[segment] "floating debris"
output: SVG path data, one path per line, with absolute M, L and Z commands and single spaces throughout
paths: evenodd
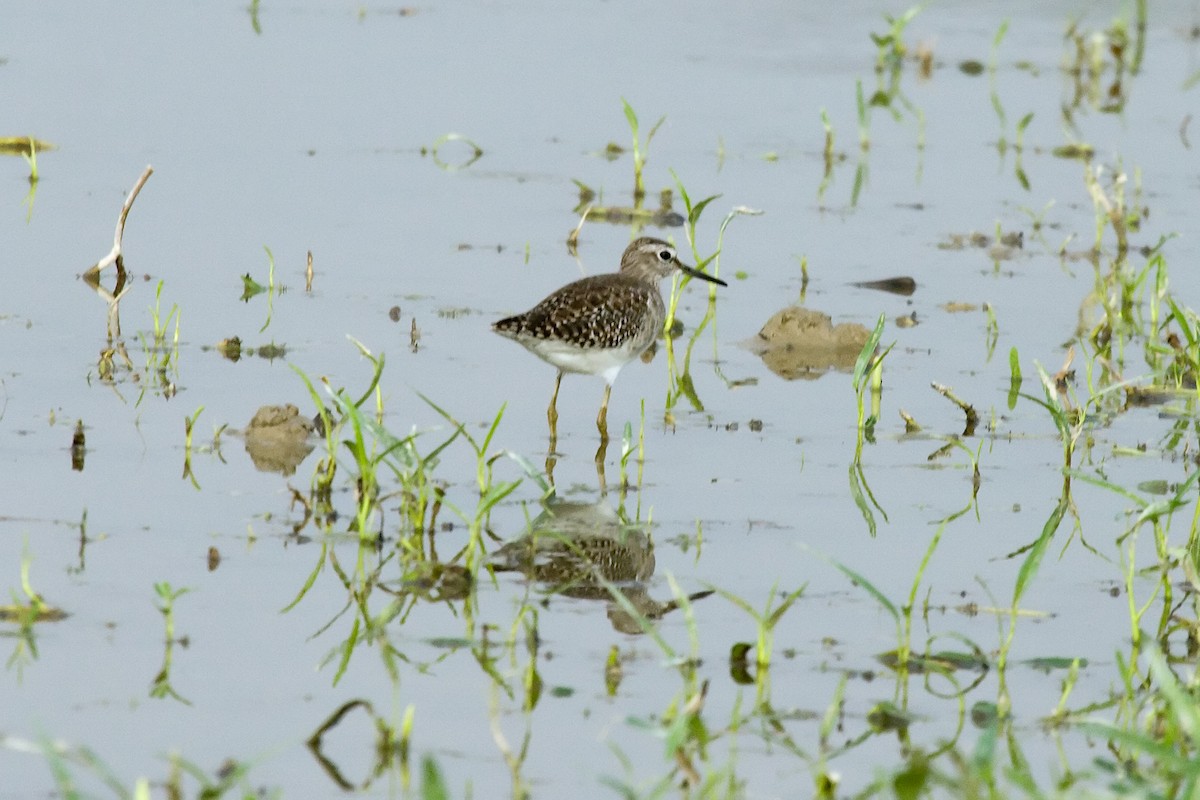
M 58 149 L 54 144 L 27 136 L 19 136 L 15 137 L 0 137 L 0 155 L 12 155 L 29 156 L 33 148 L 38 152 L 43 152 Z
M 1024 237 L 1024 231 L 1002 233 L 997 240 L 986 234 L 974 231 L 965 234 L 953 233 L 949 234 L 945 240 L 937 244 L 938 249 L 949 250 L 961 250 L 969 248 L 992 248 L 997 253 L 1011 257 L 1011 251 L 1023 249 Z M 994 257 L 1000 259 L 1000 255 Z
M 225 358 L 236 363 L 241 358 L 242 352 L 242 344 L 239 337 L 235 336 L 219 341 L 216 346 L 217 351 Z
M 60 609 L 45 604 L 40 601 L 29 605 L 0 605 L 0 621 L 9 622 L 16 622 L 23 625 L 41 622 L 57 622 L 66 619 L 69 615 Z
M 896 277 L 851 283 L 850 285 L 857 287 L 882 291 L 903 296 L 911 296 L 915 291 L 918 283 L 910 276 L 898 276 Z
M 1090 145 L 1078 143 L 1075 143 L 1056 147 L 1051 150 L 1052 155 L 1059 158 L 1066 159 L 1089 160 L 1094 154 L 1094 148 Z
M 81 419 L 77 421 L 73 436 L 71 447 L 71 461 L 73 471 L 81 472 L 84 468 L 86 449 L 86 443 L 84 427 Z

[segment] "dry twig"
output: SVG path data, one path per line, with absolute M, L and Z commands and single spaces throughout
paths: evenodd
M 963 436 L 968 437 L 973 435 L 978 423 L 978 414 L 972 405 L 964 401 L 956 396 L 951 388 L 935 382 L 931 384 L 933 389 L 941 394 L 960 408 L 964 413 L 966 417 L 966 425 Z
M 142 187 L 153 172 L 152 166 L 147 165 L 123 204 L 115 230 L 113 248 L 107 256 L 88 269 L 85 273 L 85 279 L 89 274 L 94 275 L 111 264 L 115 264 L 119 274 L 124 273 L 122 250 L 122 239 L 126 220 L 133 203 Z

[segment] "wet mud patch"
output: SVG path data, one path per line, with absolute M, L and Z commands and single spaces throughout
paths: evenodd
M 746 348 L 758 355 L 771 372 L 786 380 L 813 379 L 832 369 L 843 371 L 851 371 L 871 332 L 863 325 L 856 323 L 841 323 L 835 326 L 828 314 L 799 306 L 792 306 L 776 312 L 763 326 L 755 337 L 743 343 Z

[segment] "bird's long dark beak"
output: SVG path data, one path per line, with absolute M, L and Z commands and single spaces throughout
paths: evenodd
M 721 286 L 727 286 L 728 284 L 722 280 L 694 268 L 679 261 L 677 262 L 679 269 L 686 274 Z

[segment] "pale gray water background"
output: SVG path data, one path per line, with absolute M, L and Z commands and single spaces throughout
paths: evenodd
M 949 526 L 924 579 L 934 605 L 1007 601 L 1019 561 L 1002 557 L 1035 539 L 1059 496 L 1061 449 L 1048 414 L 1028 402 L 1006 409 L 1008 348 L 1019 348 L 1028 392 L 1040 395 L 1032 361 L 1057 370 L 1094 276 L 1087 262 L 1062 264 L 1054 252 L 1070 233 L 1089 246 L 1094 222 L 1079 162 L 1054 158 L 1070 84 L 1058 70 L 1068 18 L 1103 27 L 1114 12 L 1091 4 L 950 3 L 928 7 L 907 30 L 908 42 L 930 41 L 938 67 L 929 81 L 906 64 L 903 89 L 925 123 L 873 111 L 868 184 L 850 206 L 857 142 L 854 81 L 874 88 L 872 33 L 905 6 L 858 2 L 831 12 L 796 4 L 474 3 L 379 7 L 334 3 L 263 3 L 257 35 L 242 4 L 11 4 L 0 29 L 0 135 L 35 135 L 59 146 L 38 158 L 42 179 L 27 223 L 23 161 L 0 160 L 0 392 L 0 588 L 19 592 L 22 552 L 32 555 L 32 585 L 70 618 L 37 627 L 38 658 L 0 672 L 0 734 L 32 740 L 42 735 L 93 748 L 123 780 L 164 777 L 172 750 L 212 772 L 226 758 L 258 760 L 249 781 L 296 798 L 342 796 L 301 743 L 344 701 L 366 697 L 389 719 L 414 704 L 413 756 L 436 755 L 456 796 L 507 797 L 510 778 L 488 726 L 493 683 L 465 649 L 450 655 L 429 640 L 462 635 L 463 621 L 441 605 L 421 604 L 391 639 L 413 661 L 394 685 L 369 647 L 360 648 L 337 687 L 323 657 L 347 635 L 348 618 L 310 639 L 346 601 L 327 569 L 298 608 L 281 615 L 318 559 L 318 545 L 292 540 L 289 483 L 305 491 L 320 449 L 289 479 L 255 471 L 237 439 L 192 459 L 200 490 L 181 478 L 185 419 L 203 405 L 196 436 L 202 444 L 221 423 L 242 426 L 262 403 L 312 404 L 290 364 L 359 393 L 371 371 L 345 335 L 388 357 L 382 385 L 391 429 L 444 425 L 418 391 L 466 422 L 485 423 L 508 403 L 495 444 L 541 462 L 552 370 L 487 328 L 581 273 L 565 249 L 579 180 L 627 204 L 632 168 L 596 157 L 607 142 L 629 143 L 621 97 L 639 111 L 644 129 L 667 116 L 649 150 L 648 189 L 670 187 L 672 168 L 696 199 L 720 193 L 700 222 L 701 250 L 711 252 L 723 214 L 741 204 L 766 213 L 733 221 L 725 236 L 715 338 L 721 374 L 744 384 L 730 389 L 712 370 L 712 334 L 698 344 L 691 369 L 705 412 L 677 411 L 678 429 L 664 431 L 665 359 L 628 367 L 614 389 L 609 428 L 617 432 L 647 404 L 645 487 L 625 503 L 653 517 L 657 567 L 650 594 L 666 600 L 670 573 L 690 592 L 712 583 L 762 608 L 771 590 L 809 587 L 778 628 L 771 700 L 781 712 L 823 713 L 844 670 L 884 673 L 847 686 L 847 738 L 895 687 L 873 656 L 896 645 L 890 618 L 814 551 L 851 565 L 899 604 L 937 521 L 971 501 L 970 473 L 963 451 L 931 464 L 926 457 L 962 426 L 962 414 L 927 387 L 946 382 L 996 424 L 982 446 L 979 508 Z M 553 598 L 538 617 L 547 690 L 531 719 L 527 777 L 536 797 L 613 797 L 600 776 L 649 781 L 668 769 L 660 740 L 626 721 L 662 713 L 681 684 L 650 639 L 615 633 L 600 603 Z M 1074 121 L 1101 161 L 1139 170 L 1152 214 L 1137 244 L 1180 233 L 1166 248 L 1174 291 L 1195 308 L 1197 158 L 1178 133 L 1197 96 L 1182 86 L 1199 66 L 1196 3 L 1153 3 L 1144 64 L 1121 116 L 1080 110 Z M 921 326 L 889 330 L 883 418 L 863 466 L 888 520 L 871 539 L 846 485 L 855 442 L 855 401 L 846 374 L 784 383 L 739 344 L 800 293 L 799 256 L 808 257 L 807 305 L 868 326 L 916 310 Z M 1125 597 L 1108 597 L 1120 569 L 1075 543 L 1053 548 L 1023 605 L 1052 615 L 1021 623 L 1013 657 L 1087 657 L 1073 704 L 1104 698 L 1129 634 Z M 108 250 L 120 202 L 146 163 L 155 166 L 125 229 L 126 262 L 140 283 L 122 303 L 124 333 L 136 360 L 157 281 L 181 314 L 178 394 L 169 400 L 96 380 L 107 308 L 77 277 Z M 728 646 L 755 638 L 752 619 L 717 596 L 696 604 L 710 726 L 725 722 L 740 690 L 728 677 Z M 561 393 L 559 486 L 580 501 L 593 498 L 597 380 L 569 376 Z M 1158 442 L 1167 426 L 1145 408 L 1096 433 L 1095 456 L 1111 481 L 1183 480 L 1184 467 L 1152 456 L 1111 459 L 1112 447 Z M 752 798 L 809 793 L 810 765 L 745 730 L 738 738 L 738 770 Z M 1023 190 L 994 146 L 1001 133 L 986 77 L 960 73 L 960 59 L 984 60 L 1004 16 L 1012 17 L 994 81 L 1009 127 L 1029 111 Z M 1081 483 L 1075 490 L 1089 543 L 1113 560 L 1127 502 Z M 147 697 L 164 652 L 153 583 L 193 589 L 178 600 L 172 684 L 192 705 Z M 55 786 L 44 758 L 0 748 L 0 798 L 45 795 Z M 1013 667 L 1014 714 L 1032 730 L 1058 699 L 1061 677 Z M 949 234 L 993 229 L 1026 230 L 1025 251 L 996 268 L 983 251 L 937 249 Z M 526 587 L 508 575 L 481 589 L 478 616 L 506 636 Z M 885 736 L 832 763 L 851 790 L 901 758 Z M 587 225 L 580 246 L 588 273 L 612 270 L 631 233 L 627 227 Z M 914 691 L 915 739 L 930 747 L 953 732 L 955 703 Z M 373 733 L 360 718 L 330 736 L 345 773 L 362 778 L 371 766 Z M 419 151 L 450 131 L 473 138 L 485 155 L 464 171 L 444 172 Z M 287 346 L 286 359 L 229 362 L 205 347 L 227 336 Z M 239 303 L 241 274 L 264 278 L 270 246 L 283 284 L 267 331 L 265 299 Z M 536 511 L 537 488 L 527 483 L 491 519 L 497 534 L 513 538 Z M 945 613 L 930 625 L 996 648 L 995 617 Z M 818 203 L 825 107 L 847 160 Z M 611 644 L 634 654 L 616 698 L 605 697 L 602 664 Z M 921 285 L 910 299 L 849 287 L 849 282 L 909 274 Z M 993 304 L 1001 336 L 987 362 L 985 314 L 940 311 L 950 300 Z M 454 447 L 437 473 L 469 496 L 474 459 Z M 518 701 L 500 699 L 500 722 L 515 747 L 526 725 Z M 87 425 L 87 468 L 72 473 L 68 449 L 75 419 Z M 704 313 L 705 290 L 693 283 L 680 306 L 685 324 Z M 685 623 L 678 613 L 661 622 L 665 637 L 686 653 Z M 1027 213 L 1051 202 L 1044 245 L 1033 238 Z M 897 407 L 915 414 L 930 438 L 903 438 Z M 788 729 L 799 745 L 815 752 L 817 721 Z M 402 794 L 392 774 L 368 789 L 370 797 Z M 315 291 L 303 292 L 305 251 L 315 253 Z M 966 702 L 996 698 L 990 676 Z M 86 509 L 89 543 L 80 557 L 78 523 Z M 703 548 L 677 546 L 701 523 Z M 210 545 L 224 555 L 219 570 L 205 570 Z M 408 348 L 411 320 L 422 329 L 419 351 Z M 1048 741 L 1039 771 L 1055 771 Z M 633 761 L 626 776 L 610 744 Z

